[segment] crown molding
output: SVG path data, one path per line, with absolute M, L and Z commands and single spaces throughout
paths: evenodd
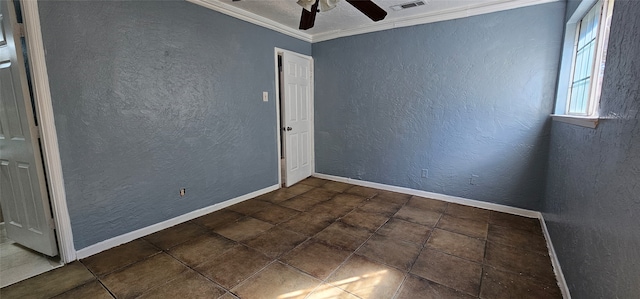
M 241 20 L 284 34 L 308 42 L 312 42 L 312 36 L 309 34 L 286 26 L 272 20 L 219 1 L 215 0 L 185 0 L 188 2 L 205 7 Z
M 332 31 L 324 33 L 310 34 L 302 32 L 297 29 L 291 28 L 269 19 L 216 0 L 187 0 L 187 1 L 219 12 L 302 40 L 313 43 L 349 36 L 385 30 L 456 19 L 524 7 L 554 2 L 562 1 L 564 0 L 497 0 L 493 2 L 467 6 L 468 7 L 433 12 L 395 19 L 373 23 L 369 25 L 343 30 Z
M 498 0 L 493 2 L 473 5 L 467 7 L 433 12 L 412 16 L 373 23 L 370 25 L 349 29 L 323 33 L 315 34 L 311 37 L 313 43 L 349 36 L 379 31 L 437 22 L 450 20 L 474 16 L 513 9 L 529 6 L 561 1 L 562 0 L 516 0 L 502 1 Z

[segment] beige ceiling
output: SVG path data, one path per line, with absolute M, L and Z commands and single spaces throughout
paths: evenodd
M 242 0 L 238 1 L 224 0 L 187 0 L 264 26 L 293 36 L 313 42 L 362 33 L 457 18 L 536 4 L 550 2 L 558 0 L 422 0 L 427 4 L 394 12 L 391 6 L 413 2 L 409 0 L 372 0 L 389 14 L 384 20 L 377 22 L 372 21 L 344 0 L 340 1 L 335 9 L 317 14 L 314 27 L 308 30 L 299 30 L 298 27 L 302 9 L 296 2 L 298 0 Z

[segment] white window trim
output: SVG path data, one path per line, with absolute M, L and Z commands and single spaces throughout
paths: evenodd
M 609 36 L 609 32 L 614 0 L 583 0 L 567 22 L 566 26 L 561 65 L 558 80 L 556 103 L 554 114 L 551 115 L 553 120 L 591 128 L 596 128 L 599 120 L 599 106 L 603 76 L 603 72 L 598 65 L 600 61 L 605 61 L 606 57 L 606 50 Z M 583 18 L 591 9 L 595 5 L 603 1 L 603 10 L 598 31 L 596 51 L 596 59 L 594 63 L 599 62 L 593 68 L 594 75 L 590 90 L 589 101 L 588 115 L 574 115 L 568 114 L 568 110 L 571 82 L 573 76 L 575 59 L 576 52 L 575 49 L 578 37 L 579 24 Z
M 554 121 L 558 121 L 571 124 L 595 129 L 597 126 L 599 121 L 599 117 L 588 116 L 588 117 L 581 116 L 567 115 L 557 115 L 553 114 L 551 116 Z

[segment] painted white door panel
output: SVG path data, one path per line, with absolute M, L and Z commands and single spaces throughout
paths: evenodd
M 16 44 L 21 45 L 16 29 L 14 4 L 9 1 L 0 1 L 0 15 L 2 26 L 0 45 L 0 201 L 8 237 L 18 243 L 39 252 L 52 256 L 58 255 L 49 200 L 45 182 L 44 172 L 38 137 L 38 129 L 35 124 L 32 105 L 28 88 L 21 47 L 16 48 Z
M 312 171 L 311 163 L 312 163 L 311 141 L 312 131 L 310 114 L 311 108 L 311 60 L 308 58 L 285 52 L 282 57 L 284 74 L 283 78 L 284 84 L 284 93 L 282 97 L 285 106 L 284 113 L 283 133 L 285 136 L 285 160 L 286 167 L 285 186 L 290 186 L 310 176 Z

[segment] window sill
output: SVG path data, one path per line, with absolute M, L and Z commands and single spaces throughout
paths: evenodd
M 558 121 L 575 125 L 591 128 L 595 129 L 598 125 L 599 119 L 598 117 L 585 117 L 566 115 L 551 115 L 551 116 L 554 121 Z

